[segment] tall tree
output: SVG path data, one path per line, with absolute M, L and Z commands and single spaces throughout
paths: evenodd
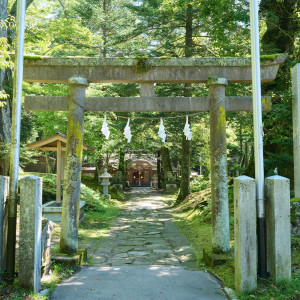
M 5 149 L 10 143 L 11 137 L 11 130 L 12 98 L 12 72 L 11 65 L 7 64 L 7 60 L 10 58 L 4 56 L 0 58 L 2 61 L 0 65 L 0 134 L 0 144 L 1 150 Z M 0 49 L 3 54 L 7 53 L 8 49 L 11 51 L 13 50 L 13 45 L 15 36 L 14 23 L 13 21 L 16 17 L 17 5 L 17 1 L 13 2 L 12 6 L 8 6 L 8 0 L 0 0 L 0 31 L 1 49 Z M 9 169 L 9 156 L 5 155 L 4 157 L 0 157 L 0 170 L 3 175 L 8 175 Z M 26 3 L 26 10 L 33 1 L 34 0 L 27 0 Z
M 180 191 L 176 200 L 176 204 L 178 204 L 184 200 L 190 193 L 190 167 L 191 145 L 191 141 L 188 140 L 182 132 L 182 145 L 181 172 L 181 176 Z M 186 8 L 185 27 L 185 57 L 191 57 L 193 54 L 193 6 L 189 3 Z M 192 95 L 189 84 L 185 84 L 185 97 L 191 97 Z
M 263 94 L 272 94 L 272 111 L 268 113 L 264 114 L 265 134 L 264 142 L 265 158 L 265 167 L 267 175 L 273 174 L 275 167 L 282 176 L 290 178 L 293 186 L 293 149 L 292 145 L 293 141 L 292 132 L 292 100 L 290 86 L 290 69 L 296 61 L 300 59 L 299 45 L 297 40 L 300 30 L 299 7 L 299 1 L 295 0 L 278 0 L 274 1 L 268 0 L 262 0 L 260 3 L 260 17 L 266 22 L 266 30 L 261 39 L 263 54 L 283 53 L 287 53 L 288 57 L 285 63 L 281 66 L 277 78 L 272 82 L 261 85 Z
M 299 18 L 299 0 L 261 0 L 260 5 L 260 9 L 261 17 L 265 20 L 267 28 L 261 40 L 263 52 L 272 54 L 277 53 L 289 53 L 287 54 L 298 56 L 299 60 L 299 49 L 300 48 L 296 49 L 295 44 L 295 40 L 299 33 L 299 27 L 300 23 Z

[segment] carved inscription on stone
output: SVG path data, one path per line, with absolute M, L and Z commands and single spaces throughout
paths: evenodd
M 72 195 L 75 189 L 75 187 L 71 184 L 70 184 L 67 189 L 66 192 L 67 190 L 67 194 Z
M 70 140 L 71 148 L 71 156 L 77 158 L 76 149 L 77 146 L 79 142 L 79 139 L 75 139 L 75 138 L 73 135 Z
M 75 138 L 73 135 L 70 140 L 71 149 L 70 154 L 70 160 L 69 164 L 70 170 L 70 177 L 69 177 L 71 182 L 67 189 L 67 193 L 70 195 L 72 195 L 76 188 L 72 185 L 72 181 L 78 181 L 78 178 L 77 171 L 79 163 L 78 162 L 78 158 L 76 153 L 76 149 L 79 142 L 79 139 L 75 139 Z

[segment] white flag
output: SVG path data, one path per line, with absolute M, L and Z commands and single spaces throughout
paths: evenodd
M 185 135 L 187 140 L 191 140 L 192 136 L 192 134 L 189 123 L 188 122 L 188 116 L 186 116 L 186 122 L 183 132 L 184 132 L 184 136 Z
M 163 124 L 163 120 L 161 117 L 160 121 L 160 125 L 159 129 L 158 134 L 162 139 L 162 142 L 165 142 L 166 138 L 166 136 L 167 136 L 165 132 L 165 128 Z
M 130 121 L 130 118 L 128 118 L 127 124 L 124 130 L 124 135 L 126 138 L 128 142 L 129 144 L 130 142 L 132 137 L 131 130 L 129 125 Z
M 106 137 L 107 140 L 109 137 L 110 133 L 106 119 L 106 112 L 105 114 L 103 124 L 101 130 L 102 134 Z

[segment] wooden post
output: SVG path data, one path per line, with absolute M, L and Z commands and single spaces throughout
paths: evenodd
M 225 92 L 225 86 L 228 84 L 226 78 L 213 78 L 208 79 L 210 103 L 210 144 L 211 178 L 212 219 L 212 229 L 213 233 L 212 240 L 212 248 L 215 253 L 219 253 L 228 252 L 230 249 L 229 214 L 228 203 L 228 184 L 227 179 L 226 130 Z
M 61 183 L 63 183 L 64 179 L 64 172 L 66 160 L 66 151 L 62 151 L 61 156 Z
M 58 141 L 57 144 L 57 177 L 56 194 L 56 201 L 57 205 L 60 205 L 61 203 L 61 168 L 62 163 L 61 162 L 62 154 L 61 145 L 61 141 Z
M 84 107 L 85 93 L 88 83 L 86 79 L 81 77 L 73 77 L 69 79 L 68 83 L 70 87 L 69 102 L 68 128 L 67 137 L 66 161 L 64 183 L 63 197 L 62 218 L 60 244 L 60 251 L 64 253 L 76 253 L 78 249 L 78 235 L 79 213 L 80 193 L 81 173 L 83 142 L 84 112 Z

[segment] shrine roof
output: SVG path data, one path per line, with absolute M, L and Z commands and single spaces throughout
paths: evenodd
M 149 167 L 155 168 L 157 167 L 156 164 L 155 164 L 149 160 L 145 159 L 135 159 L 131 161 L 128 165 L 129 168 L 129 166 L 134 167 L 134 166 Z
M 56 151 L 54 148 L 57 148 L 57 145 L 59 141 L 61 142 L 61 146 L 64 147 L 66 147 L 67 141 L 67 136 L 64 134 L 60 132 L 56 132 L 56 134 L 54 135 L 39 141 L 32 143 L 26 146 L 30 149 L 32 149 L 48 151 L 48 150 L 44 148 L 53 148 L 51 151 Z M 83 149 L 86 150 L 90 151 L 94 151 L 95 150 L 91 147 L 85 144 L 83 144 Z

